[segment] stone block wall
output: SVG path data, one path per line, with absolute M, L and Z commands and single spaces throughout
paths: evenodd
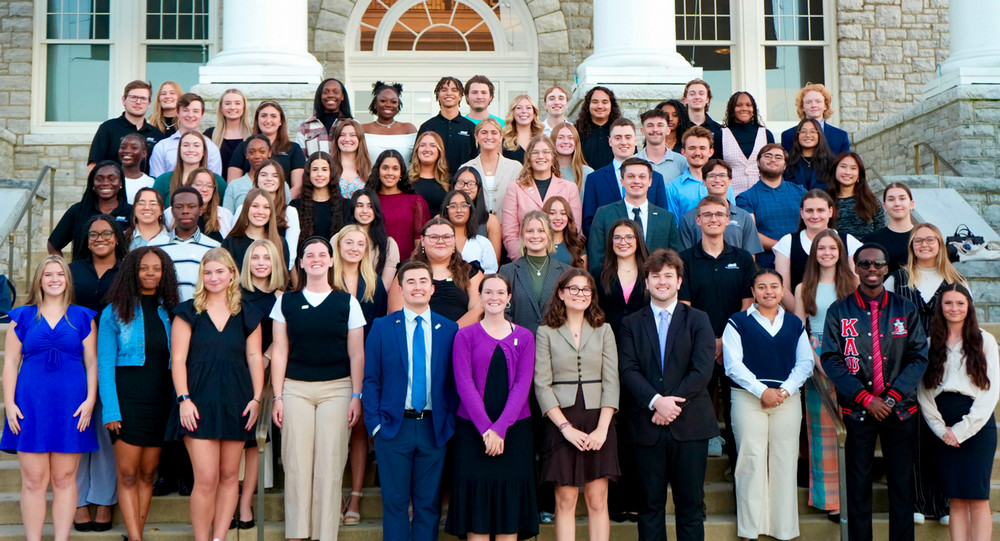
M 881 120 L 887 115 L 901 111 L 919 99 L 923 85 L 934 76 L 938 65 L 948 58 L 948 0 L 838 0 L 836 5 L 838 50 L 840 125 L 850 133 L 866 125 Z
M 0 128 L 0 178 L 11 177 L 14 171 L 14 152 L 16 144 L 16 135 L 12 132 L 4 128 Z

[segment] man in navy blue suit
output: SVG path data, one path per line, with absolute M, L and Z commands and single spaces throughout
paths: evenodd
M 833 111 L 830 106 L 832 102 L 832 94 L 820 83 L 808 85 L 799 90 L 795 101 L 797 114 L 800 119 L 810 118 L 819 122 L 823 128 L 823 132 L 829 146 L 834 155 L 850 151 L 849 137 L 846 131 L 829 124 L 826 120 L 832 115 Z M 794 126 L 781 133 L 781 146 L 791 153 L 796 126 Z
M 374 439 L 382 491 L 384 539 L 405 540 L 438 540 L 440 486 L 447 443 L 455 430 L 455 414 L 458 402 L 451 362 L 453 340 L 458 328 L 456 323 L 430 311 L 429 302 L 434 290 L 430 268 L 424 263 L 411 261 L 402 265 L 397 275 L 404 302 L 404 309 L 375 320 L 366 342 L 363 399 L 365 422 Z M 408 506 L 413 503 L 412 527 L 408 513 Z
M 599 207 L 624 199 L 624 188 L 621 181 L 621 167 L 624 161 L 635 154 L 637 138 L 635 124 L 626 118 L 622 117 L 613 122 L 610 128 L 609 142 L 614 156 L 612 163 L 595 171 L 587 176 L 583 199 L 583 215 L 582 228 L 585 235 L 589 236 L 592 222 Z M 661 208 L 667 208 L 665 185 L 662 175 L 654 171 L 652 187 L 649 192 L 649 202 Z

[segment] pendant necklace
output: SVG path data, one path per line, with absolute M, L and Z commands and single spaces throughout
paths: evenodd
M 542 268 L 544 267 L 544 263 L 540 266 L 536 268 L 529 258 L 528 260 L 526 255 L 525 257 L 527 263 L 531 269 L 535 271 L 536 276 L 541 277 L 542 275 Z

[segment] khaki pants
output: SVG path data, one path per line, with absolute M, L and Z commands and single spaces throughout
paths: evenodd
M 801 417 L 801 396 L 797 393 L 792 395 L 776 408 L 764 409 L 756 396 L 742 389 L 734 388 L 732 394 L 732 423 L 737 449 L 737 460 L 734 473 L 736 487 L 738 536 L 753 539 L 765 534 L 781 540 L 799 537 L 797 487 L 796 475 Z
M 343 474 L 348 454 L 349 432 L 347 419 L 353 386 L 349 377 L 331 381 L 311 382 L 286 379 L 283 386 L 284 416 L 282 431 L 282 458 L 285 474 L 285 537 L 333 541 L 337 539 L 340 516 Z

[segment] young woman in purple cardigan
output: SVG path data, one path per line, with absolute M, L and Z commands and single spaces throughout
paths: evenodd
M 535 348 L 532 332 L 506 321 L 504 311 L 511 299 L 510 286 L 506 278 L 495 274 L 486 276 L 480 284 L 480 298 L 485 314 L 481 322 L 458 330 L 453 349 L 453 368 L 460 402 L 454 439 L 453 485 L 446 527 L 448 533 L 474 541 L 488 541 L 492 534 L 497 541 L 512 541 L 537 536 L 539 528 L 534 481 L 532 432 L 528 398 L 532 385 Z

